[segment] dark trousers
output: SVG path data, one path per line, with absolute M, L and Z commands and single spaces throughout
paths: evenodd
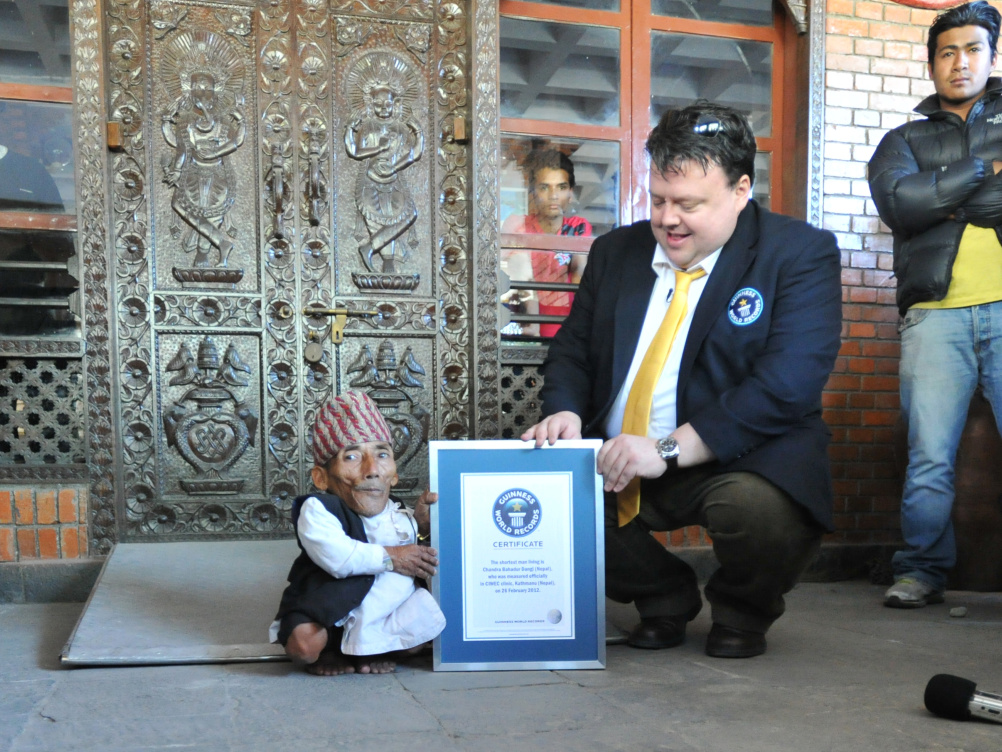
M 695 573 L 689 565 L 665 549 L 649 532 L 673 530 L 693 524 L 706 528 L 720 566 L 709 579 L 704 592 L 711 605 L 713 621 L 729 627 L 764 633 L 785 610 L 783 595 L 791 589 L 818 552 L 823 531 L 806 510 L 775 485 L 753 473 L 713 474 L 697 467 L 642 485 L 640 515 L 624 527 L 617 527 L 616 495 L 606 493 L 605 565 L 607 595 L 615 601 L 636 604 L 641 617 L 682 616 L 693 618 L 702 606 Z

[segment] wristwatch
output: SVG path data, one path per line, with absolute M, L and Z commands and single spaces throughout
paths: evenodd
M 384 572 L 390 572 L 394 571 L 394 566 L 393 561 L 388 552 L 387 553 L 384 548 L 383 560 L 382 560 Z
M 667 472 L 672 472 L 678 469 L 678 460 L 680 452 L 680 448 L 677 441 L 671 436 L 666 437 L 658 440 L 655 445 L 657 451 L 659 455 L 667 464 Z

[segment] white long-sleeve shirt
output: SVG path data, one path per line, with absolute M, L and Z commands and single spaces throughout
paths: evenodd
M 336 578 L 370 574 L 376 576 L 372 586 L 360 605 L 354 609 L 337 625 L 345 627 L 340 650 L 347 655 L 374 655 L 415 647 L 433 639 L 445 628 L 445 617 L 429 592 L 416 586 L 412 577 L 384 570 L 386 547 L 417 543 L 417 525 L 411 512 L 389 500 L 383 511 L 371 517 L 360 517 L 368 542 L 358 541 L 348 536 L 340 521 L 325 508 L 318 498 L 310 497 L 302 505 L 296 531 L 304 550 L 313 562 Z M 270 630 L 271 641 L 276 642 L 279 624 L 276 620 Z
M 385 545 L 404 545 L 416 542 L 417 526 L 408 510 L 401 509 L 393 502 L 388 500 L 383 512 L 373 517 L 360 517 L 369 543 L 364 543 L 349 537 L 338 519 L 327 511 L 318 498 L 310 497 L 303 503 L 297 527 L 298 535 L 304 549 L 311 560 L 334 577 L 338 579 L 354 575 L 379 574 L 385 571 L 383 563 L 386 552 L 383 541 L 375 542 L 375 534 L 385 522 L 382 517 L 388 514 L 390 523 L 396 535 L 387 530 L 388 534 L 379 536 L 386 539 Z

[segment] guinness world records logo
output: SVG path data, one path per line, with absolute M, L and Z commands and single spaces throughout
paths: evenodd
M 529 535 L 538 527 L 541 517 L 541 507 L 537 498 L 531 493 L 524 489 L 515 488 L 503 492 L 493 504 L 492 515 L 495 524 L 501 532 L 510 537 L 523 537 Z
M 754 288 L 747 287 L 738 291 L 731 299 L 728 305 L 728 317 L 733 324 L 739 326 L 747 326 L 758 320 L 764 310 L 764 303 L 762 295 Z

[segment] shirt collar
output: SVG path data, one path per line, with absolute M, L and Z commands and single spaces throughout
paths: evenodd
M 659 277 L 666 273 L 668 268 L 675 270 L 682 270 L 672 262 L 663 248 L 658 244 L 656 244 L 651 266 L 654 271 Z M 701 267 L 705 272 L 709 276 L 718 260 L 722 250 L 722 246 L 715 251 L 696 265 L 685 271 L 691 272 Z

